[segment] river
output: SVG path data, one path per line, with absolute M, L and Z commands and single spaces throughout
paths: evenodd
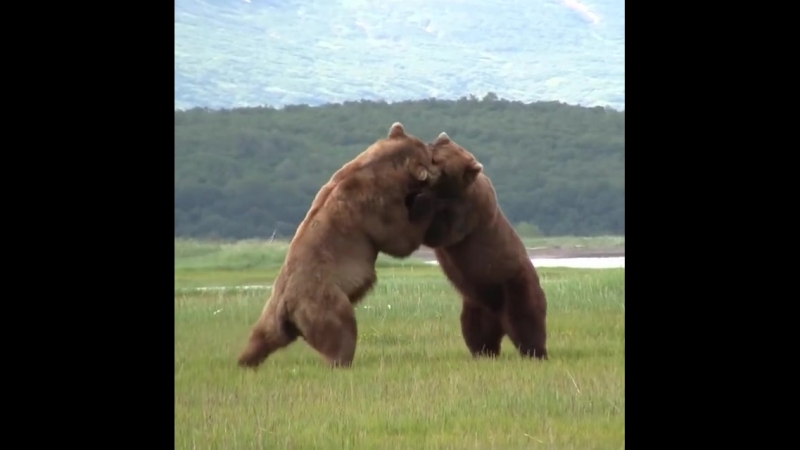
M 558 267 L 573 268 L 600 269 L 625 268 L 625 256 L 618 257 L 586 257 L 564 258 L 531 258 L 534 267 Z M 439 264 L 435 261 L 427 261 L 428 264 L 438 265 Z

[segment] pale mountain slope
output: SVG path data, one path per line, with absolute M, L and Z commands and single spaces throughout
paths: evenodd
M 183 109 L 199 106 L 216 108 L 255 105 L 317 104 L 362 99 L 393 101 L 433 97 L 451 99 L 471 94 L 479 96 L 491 91 L 504 98 L 527 101 L 554 100 L 590 106 L 605 105 L 624 110 L 624 0 L 355 0 L 175 0 L 175 107 Z

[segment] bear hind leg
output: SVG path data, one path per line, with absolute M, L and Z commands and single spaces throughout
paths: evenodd
M 268 306 L 252 330 L 245 350 L 239 355 L 238 364 L 241 367 L 245 367 L 256 368 L 274 352 L 291 344 L 298 336 L 298 330 L 287 320 L 283 317 L 278 315 L 277 306 L 276 302 Z
M 325 298 L 313 305 L 306 305 L 295 312 L 295 323 L 304 340 L 322 356 L 323 356 L 331 367 L 350 367 L 355 355 L 357 336 L 357 327 L 354 309 L 346 295 L 339 288 L 334 288 L 334 292 L 327 294 Z
M 546 310 L 544 294 L 539 288 L 538 293 L 531 294 L 525 289 L 508 289 L 508 297 L 505 302 L 505 307 L 503 313 L 503 320 L 509 338 L 522 356 L 531 357 L 544 360 L 548 359 L 548 353 L 546 347 Z
M 461 323 L 462 335 L 469 350 L 474 357 L 497 357 L 499 354 L 504 333 L 500 317 L 489 310 L 483 307 L 464 300 L 460 319 Z

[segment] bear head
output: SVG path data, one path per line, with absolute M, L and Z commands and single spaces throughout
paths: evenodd
M 379 147 L 392 157 L 394 165 L 405 165 L 415 185 L 419 187 L 425 187 L 437 182 L 440 177 L 441 169 L 433 163 L 430 146 L 414 136 L 407 134 L 401 122 L 395 122 L 391 127 L 386 138 L 380 141 L 381 145 Z
M 431 151 L 433 164 L 440 169 L 439 177 L 425 190 L 408 198 L 407 205 L 409 213 L 409 220 L 416 221 L 429 216 L 437 211 L 444 211 L 450 204 L 456 204 L 464 198 L 467 191 L 473 184 L 482 171 L 483 167 L 471 153 L 451 140 L 443 131 L 433 143 L 429 144 Z
M 433 143 L 429 145 L 433 159 L 433 164 L 439 168 L 441 173 L 433 189 L 438 198 L 457 198 L 462 196 L 482 171 L 483 167 L 471 153 L 450 139 L 446 133 L 442 132 Z

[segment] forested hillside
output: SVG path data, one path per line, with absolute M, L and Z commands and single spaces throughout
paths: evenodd
M 482 100 L 464 98 L 457 101 L 424 100 L 389 104 L 363 101 L 317 107 L 290 106 L 280 110 L 260 107 L 217 111 L 197 108 L 175 113 L 175 236 L 242 238 L 275 236 L 290 237 L 304 216 L 316 192 L 340 166 L 386 134 L 392 122 L 401 121 L 409 132 L 429 142 L 443 131 L 478 157 L 496 187 L 501 207 L 512 223 L 528 222 L 548 235 L 579 235 L 624 234 L 624 185 L 625 113 L 599 107 L 587 108 L 550 102 L 528 104 L 499 100 L 491 93 Z

